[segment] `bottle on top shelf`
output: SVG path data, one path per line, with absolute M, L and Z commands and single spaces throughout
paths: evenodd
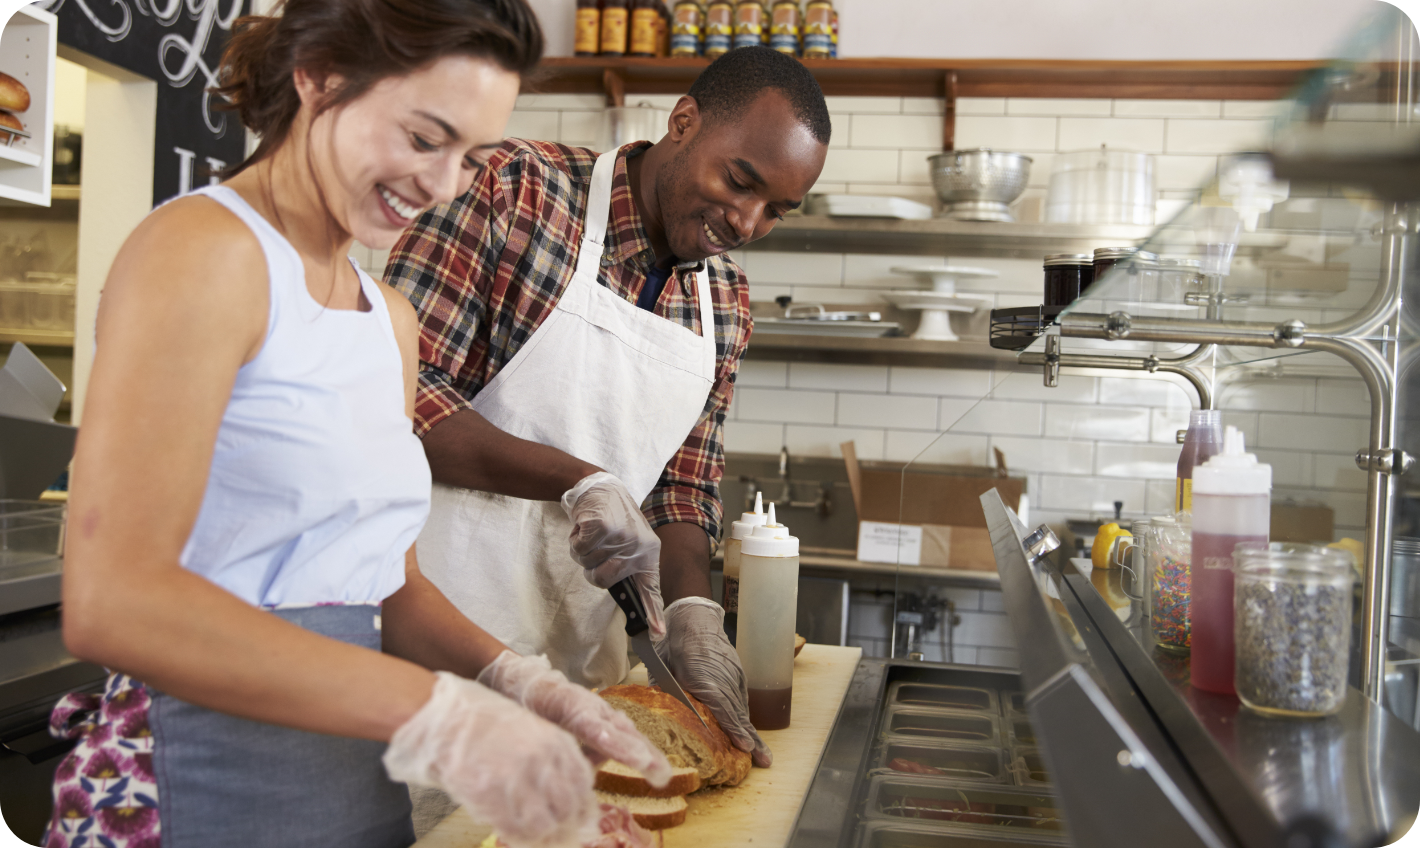
M 604 0 L 601 18 L 601 54 L 607 56 L 621 56 L 626 54 L 628 46 L 629 14 L 630 16 L 629 0 Z
M 800 51 L 800 35 L 802 16 L 799 0 L 775 0 L 772 7 L 770 21 L 770 46 L 777 51 L 789 55 L 798 56 Z
M 654 57 L 657 52 L 659 12 L 655 0 L 631 0 L 629 46 L 629 55 L 640 57 Z
M 1192 500 L 1193 511 L 1190 589 L 1191 645 L 1190 683 L 1196 688 L 1222 694 L 1234 694 L 1234 548 L 1244 542 L 1269 542 L 1271 467 L 1257 461 L 1256 456 L 1245 452 L 1243 433 L 1230 425 L 1225 430 L 1222 450 L 1193 471 Z
M 763 4 L 757 0 L 740 0 L 735 7 L 734 18 L 734 37 L 733 46 L 737 48 L 762 45 L 767 35 L 767 15 Z
M 733 47 L 735 6 L 730 0 L 711 0 L 706 9 L 702 55 L 713 60 L 729 51 Z
M 703 49 L 702 42 L 705 12 L 698 0 L 680 0 L 675 5 L 670 40 L 670 55 L 676 57 L 691 57 L 700 55 Z
M 664 0 L 656 0 L 658 13 L 656 55 L 658 57 L 669 57 L 671 14 Z
M 576 0 L 574 50 L 576 56 L 596 56 L 600 51 L 601 29 L 601 12 L 599 0 Z
M 835 52 L 834 26 L 836 15 L 831 0 L 810 0 L 806 7 L 802 29 L 803 52 L 804 58 L 816 58 L 823 59 L 832 57 Z

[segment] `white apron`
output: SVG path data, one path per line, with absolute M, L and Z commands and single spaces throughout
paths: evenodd
M 707 271 L 698 272 L 696 293 L 703 335 L 638 307 L 597 282 L 608 222 L 615 151 L 602 154 L 595 164 L 575 273 L 551 313 L 506 366 L 473 399 L 472 408 L 509 434 L 553 447 L 612 472 L 624 482 L 637 503 L 644 501 L 701 416 L 716 374 L 713 308 Z M 589 584 L 569 552 L 570 523 L 558 503 L 533 501 L 434 484 L 430 518 L 417 542 L 421 569 L 464 614 L 520 654 L 547 653 L 552 664 L 575 682 L 590 686 L 612 685 L 623 678 L 628 669 L 623 617 L 608 593 Z

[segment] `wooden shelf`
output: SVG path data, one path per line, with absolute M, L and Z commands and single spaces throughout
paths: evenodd
M 69 331 L 26 330 L 0 328 L 0 343 L 14 343 L 18 342 L 33 346 L 45 346 L 72 347 L 74 340 L 74 333 Z
M 1003 97 L 1269 100 L 1284 98 L 1306 72 L 1324 65 L 1318 61 L 1100 61 L 1005 59 L 867 59 L 803 60 L 828 96 L 946 97 L 950 75 L 955 75 L 955 97 Z M 526 90 L 539 93 L 606 93 L 609 79 L 618 80 L 624 93 L 683 94 L 709 61 L 701 58 L 633 58 L 563 57 L 545 59 L 539 76 L 527 83 Z
M 851 218 L 807 215 L 786 217 L 768 235 L 742 248 L 747 252 L 755 250 L 927 255 L 943 257 L 954 251 L 962 255 L 1028 258 L 1037 259 L 1048 253 L 1089 252 L 1098 247 L 1137 245 L 1154 233 L 1155 226 L 973 222 L 944 219 L 906 220 L 879 218 Z

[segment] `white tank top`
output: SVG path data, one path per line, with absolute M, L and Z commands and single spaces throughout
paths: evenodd
M 428 517 L 432 478 L 422 447 L 405 412 L 403 367 L 385 300 L 372 278 L 356 268 L 370 312 L 328 309 L 309 295 L 303 263 L 292 245 L 232 189 L 214 185 L 195 191 L 222 204 L 246 223 L 260 241 L 268 266 L 270 301 L 266 338 L 258 355 L 240 369 L 219 430 L 205 494 L 194 528 L 181 556 L 181 565 L 259 606 L 379 602 L 404 585 L 404 556 Z

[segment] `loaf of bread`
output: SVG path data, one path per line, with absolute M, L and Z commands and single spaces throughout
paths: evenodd
M 648 830 L 655 831 L 676 827 L 684 822 L 688 811 L 688 803 L 685 797 L 681 795 L 667 798 L 651 798 L 612 794 L 600 791 L 595 794 L 602 805 L 611 805 L 628 811 L 636 824 Z
M 691 767 L 673 768 L 672 775 L 666 787 L 656 788 L 637 770 L 614 761 L 607 761 L 597 770 L 594 789 L 610 794 L 653 798 L 666 798 L 685 795 L 700 789 L 702 784 L 698 771 Z
M 0 109 L 8 110 L 16 112 L 23 112 L 29 109 L 31 102 L 31 96 L 25 85 L 15 78 L 0 72 Z
M 600 695 L 614 707 L 628 715 L 641 733 L 664 753 L 673 767 L 694 768 L 705 786 L 738 785 L 748 774 L 751 767 L 750 755 L 734 747 L 711 713 L 692 696 L 687 696 L 705 722 L 704 726 L 678 699 L 655 687 L 632 685 L 620 685 L 603 690 Z

